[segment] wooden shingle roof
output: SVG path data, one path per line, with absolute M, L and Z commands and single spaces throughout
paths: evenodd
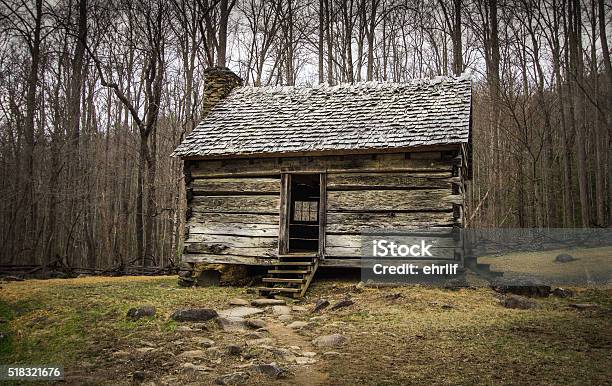
M 209 114 L 185 139 L 173 154 L 186 158 L 200 158 L 234 156 L 246 156 L 259 154 L 308 153 L 405 148 L 433 145 L 462 144 L 469 141 L 471 100 L 471 78 L 464 75 L 459 77 L 438 77 L 432 80 L 416 80 L 405 83 L 384 83 L 368 82 L 351 85 L 302 87 L 240 87 L 235 89 L 215 106 Z

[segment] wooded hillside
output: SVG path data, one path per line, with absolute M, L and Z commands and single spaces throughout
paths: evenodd
M 0 261 L 4 264 L 44 264 L 58 260 L 72 267 L 106 267 L 130 264 L 163 266 L 174 260 L 181 244 L 185 209 L 182 162 L 169 154 L 203 116 L 203 70 L 211 66 L 228 66 L 249 84 L 257 86 L 355 82 L 370 80 L 401 82 L 407 79 L 472 72 L 474 77 L 473 122 L 474 175 L 469 195 L 468 227 L 595 227 L 612 225 L 612 67 L 608 42 L 612 33 L 612 4 L 603 0 L 302 0 L 103 0 L 0 0 Z

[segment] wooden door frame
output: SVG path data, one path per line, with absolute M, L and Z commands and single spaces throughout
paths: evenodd
M 292 174 L 319 174 L 320 191 L 319 202 L 318 257 L 324 258 L 325 244 L 326 206 L 326 174 L 323 172 L 281 172 L 280 187 L 279 229 L 279 236 L 278 234 L 279 243 L 278 254 L 288 254 L 290 249 L 289 242 L 291 207 L 291 196 Z

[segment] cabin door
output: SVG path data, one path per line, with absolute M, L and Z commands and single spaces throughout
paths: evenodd
M 325 178 L 323 174 L 282 173 L 281 178 L 281 220 L 279 250 L 280 254 L 295 253 L 317 253 L 322 256 L 323 245 L 322 240 L 324 236 L 323 228 L 325 213 L 324 203 L 325 199 Z

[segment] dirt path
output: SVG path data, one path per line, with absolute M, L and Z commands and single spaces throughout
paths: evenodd
M 329 374 L 320 370 L 323 364 L 323 358 L 320 352 L 315 358 L 318 362 L 310 365 L 301 365 L 299 371 L 295 372 L 295 376 L 291 378 L 283 380 L 282 384 L 286 384 L 305 385 L 325 385 L 329 384 Z M 267 326 L 269 332 L 272 337 L 277 340 L 279 344 L 286 346 L 299 346 L 302 351 L 316 351 L 311 342 L 293 330 L 276 321 L 270 321 Z

